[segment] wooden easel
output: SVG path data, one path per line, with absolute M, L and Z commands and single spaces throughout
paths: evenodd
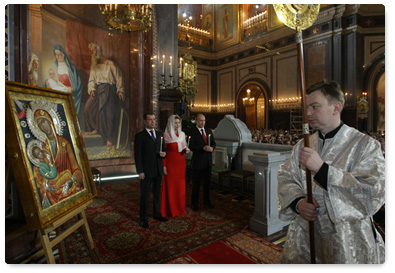
M 85 212 L 86 207 L 93 201 L 91 199 L 90 202 L 86 203 L 72 212 L 61 218 L 45 228 L 38 231 L 38 232 L 42 245 L 47 261 L 47 263 L 55 264 L 55 259 L 52 250 L 53 247 L 58 244 L 70 235 L 79 228 L 83 226 L 84 233 L 87 240 L 89 250 L 95 262 L 99 263 L 98 258 L 94 249 L 94 245 Z M 75 216 L 78 216 L 78 221 L 69 227 L 65 230 L 55 238 L 51 240 L 49 236 L 50 233 Z

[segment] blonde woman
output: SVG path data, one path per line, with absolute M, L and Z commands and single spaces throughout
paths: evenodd
M 170 116 L 164 133 L 164 137 L 167 153 L 164 163 L 165 173 L 162 184 L 161 209 L 162 216 L 167 217 L 174 217 L 178 215 L 186 214 L 185 206 L 186 208 L 185 171 L 186 164 L 185 161 L 184 153 L 189 153 L 190 151 L 186 144 L 185 134 L 181 129 L 181 118 L 177 115 Z

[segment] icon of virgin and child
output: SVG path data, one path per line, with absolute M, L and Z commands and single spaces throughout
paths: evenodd
M 83 176 L 72 146 L 68 140 L 63 135 L 63 129 L 56 111 L 40 108 L 32 107 L 27 110 L 26 118 L 30 130 L 36 138 L 31 140 L 27 143 L 27 154 L 32 166 L 34 179 L 43 209 L 47 208 L 75 194 L 83 189 Z

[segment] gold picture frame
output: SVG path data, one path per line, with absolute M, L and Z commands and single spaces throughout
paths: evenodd
M 29 230 L 43 229 L 57 220 L 65 216 L 94 198 L 97 193 L 92 175 L 73 100 L 72 93 L 53 90 L 12 82 L 6 81 L 5 103 L 6 135 L 6 144 L 9 161 L 12 166 L 15 180 Z

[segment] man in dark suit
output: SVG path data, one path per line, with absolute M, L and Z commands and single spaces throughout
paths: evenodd
M 142 227 L 148 228 L 149 208 L 149 195 L 151 186 L 152 184 L 153 200 L 153 218 L 159 221 L 167 221 L 167 219 L 162 216 L 160 210 L 160 204 L 162 176 L 164 174 L 163 159 L 166 155 L 166 149 L 162 133 L 155 130 L 155 124 L 156 122 L 155 115 L 147 113 L 144 116 L 145 129 L 143 130 L 135 136 L 135 157 L 136 169 L 140 179 L 140 218 Z
M 198 204 L 200 184 L 201 180 L 203 180 L 203 203 L 210 208 L 214 208 L 213 204 L 211 203 L 209 195 L 210 191 L 210 185 L 212 162 L 212 154 L 216 146 L 216 144 L 212 130 L 208 128 L 205 128 L 205 124 L 206 120 L 204 114 L 198 114 L 196 118 L 196 123 L 197 127 L 191 129 L 190 134 L 190 139 L 189 148 L 193 153 L 191 162 L 192 176 L 192 209 L 197 212 L 198 208 Z

